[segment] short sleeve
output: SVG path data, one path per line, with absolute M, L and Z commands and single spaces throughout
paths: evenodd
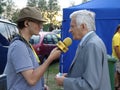
M 14 41 L 16 42 L 11 50 L 11 55 L 10 53 L 11 57 L 10 55 L 12 63 L 14 68 L 15 68 L 16 73 L 18 73 L 22 71 L 29 70 L 27 69 L 32 69 L 33 67 L 32 61 L 30 57 L 30 55 L 28 49 L 28 48 L 25 43 L 22 42 L 17 40 L 18 41 Z
M 119 46 L 120 44 L 120 38 L 119 34 L 116 34 L 113 39 L 113 46 Z

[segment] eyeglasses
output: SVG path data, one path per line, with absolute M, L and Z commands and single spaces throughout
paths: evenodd
M 35 23 L 41 26 L 43 25 L 43 22 L 42 22 L 35 20 L 28 20 Z

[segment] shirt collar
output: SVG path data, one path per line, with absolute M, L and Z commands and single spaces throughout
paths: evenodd
M 80 46 L 81 46 L 85 39 L 93 32 L 95 31 L 91 31 L 89 32 L 83 36 L 82 40 L 81 38 Z

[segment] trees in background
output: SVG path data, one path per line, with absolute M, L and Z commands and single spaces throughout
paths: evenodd
M 17 19 L 20 11 L 20 9 L 16 9 L 13 13 L 11 20 L 14 22 L 16 22 Z
M 57 21 L 57 16 L 60 16 L 60 12 L 59 14 L 60 10 L 60 5 L 58 4 L 58 0 L 28 0 L 27 2 L 27 6 L 35 6 L 39 8 L 40 8 L 42 16 L 46 19 L 47 23 L 47 24 L 51 25 L 51 23 L 54 25 L 60 25 L 61 23 L 58 19 Z
M 27 6 L 32 6 L 32 7 L 37 5 L 37 0 L 27 0 Z
M 16 10 L 15 7 L 15 2 L 14 4 L 13 0 L 0 0 L 0 16 L 5 19 L 12 20 L 12 17 L 15 15 L 13 15 Z
M 11 21 L 14 11 L 15 13 L 15 2 L 14 4 L 13 0 L 7 0 L 6 3 L 6 5 L 4 13 L 4 17 L 10 19 Z
M 53 23 L 53 24 L 57 24 L 57 22 L 54 21 L 58 21 L 56 20 L 56 16 L 59 15 L 59 11 L 60 11 L 60 5 L 58 4 L 58 0 L 48 0 L 47 2 L 46 0 L 28 0 L 28 2 L 27 2 L 27 6 L 35 6 L 37 7 L 40 8 L 41 12 L 43 16 L 48 21 L 48 23 Z M 59 22 L 58 23 L 59 23 Z
M 5 0 L 0 0 L 0 16 L 4 11 L 4 6 L 6 5 L 4 1 Z
M 58 0 L 27 0 L 27 6 L 35 6 L 39 8 L 40 8 L 41 12 L 41 13 L 46 20 L 48 21 L 47 23 L 51 24 L 52 22 L 52 24 L 60 26 L 61 24 L 62 16 L 61 12 L 60 11 L 60 5 L 58 4 Z M 15 22 L 18 16 L 20 10 L 17 8 L 16 7 L 14 2 L 12 1 L 14 0 L 0 0 L 0 16 L 3 16 L 8 19 L 13 21 L 14 22 Z M 72 1 L 70 2 L 71 6 L 73 6 L 76 4 L 74 3 L 76 2 Z M 87 0 L 83 0 L 83 2 L 89 1 Z M 60 19 L 61 17 L 61 20 L 58 19 Z

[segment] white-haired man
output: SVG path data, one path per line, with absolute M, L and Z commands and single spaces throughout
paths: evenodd
M 64 90 L 111 90 L 109 74 L 108 68 L 108 64 L 107 57 L 106 48 L 103 42 L 97 35 L 95 32 L 95 13 L 91 11 L 85 10 L 74 11 L 70 16 L 71 20 L 69 32 L 72 34 L 74 40 L 81 40 L 81 41 L 78 45 L 77 51 L 69 70 L 67 75 L 63 74 L 62 76 L 56 76 L 56 80 L 57 84 L 64 87 Z

